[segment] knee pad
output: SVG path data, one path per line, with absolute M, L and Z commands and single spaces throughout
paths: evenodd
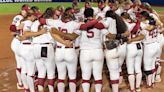
M 148 70 L 150 71 L 145 71 L 145 73 L 147 76 L 151 74 L 152 74 L 152 70 Z

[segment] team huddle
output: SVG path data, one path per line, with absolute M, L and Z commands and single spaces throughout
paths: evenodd
M 79 8 L 77 1 L 73 1 L 72 7 L 55 6 L 55 8 L 51 7 L 47 8 L 42 14 L 37 6 L 30 6 L 25 4 L 21 8 L 21 12 L 13 18 L 13 22 L 10 26 L 10 31 L 14 37 L 11 43 L 11 47 L 15 55 L 17 65 L 16 68 L 16 75 L 18 80 L 17 85 L 17 89 L 24 89 L 24 92 L 44 92 L 47 85 L 49 92 L 55 92 L 54 85 L 57 80 L 57 92 L 65 92 L 65 81 L 68 75 L 68 83 L 70 92 L 77 92 L 77 84 L 76 86 L 78 62 L 80 64 L 82 81 L 81 84 L 83 92 L 90 92 L 90 81 L 93 74 L 95 86 L 95 92 L 102 92 L 103 83 L 102 79 L 102 75 L 104 63 L 107 65 L 109 73 L 109 81 L 112 92 L 120 92 L 119 86 L 122 82 L 123 77 L 122 74 L 122 66 L 124 62 L 127 68 L 129 88 L 127 92 L 140 92 L 143 73 L 146 77 L 146 88 L 149 89 L 153 88 L 155 83 L 161 81 L 160 75 L 161 71 L 161 61 L 160 57 L 162 52 L 162 47 L 164 43 L 164 38 L 162 33 L 164 30 L 163 25 L 158 14 L 151 7 L 148 3 L 133 2 L 129 1 L 120 2 L 116 0 L 111 0 L 107 4 L 103 1 L 98 1 L 97 7 L 92 7 L 91 3 L 87 1 L 82 8 Z

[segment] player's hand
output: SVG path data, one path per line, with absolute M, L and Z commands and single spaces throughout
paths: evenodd
M 85 20 L 81 17 L 78 17 L 79 22 L 83 22 Z
M 24 23 L 21 23 L 17 28 L 17 30 L 22 30 L 24 26 Z
M 128 39 L 128 43 L 127 41 L 128 44 L 132 42 L 132 39 Z
M 41 28 L 39 32 L 42 34 L 46 33 L 48 30 L 47 28 L 42 28 L 42 30 Z
M 100 15 L 97 19 L 99 21 L 103 19 Z
M 108 33 L 106 37 L 110 39 L 115 39 L 116 37 L 116 35 L 114 34 Z
M 26 40 L 26 37 L 24 36 L 19 36 L 16 38 L 20 41 Z
M 67 40 L 66 40 L 64 44 L 65 44 L 66 47 L 73 47 L 73 43 L 71 41 Z

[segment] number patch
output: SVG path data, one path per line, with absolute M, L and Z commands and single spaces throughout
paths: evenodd
M 88 39 L 89 38 L 93 38 L 94 36 L 94 32 L 93 31 L 89 31 L 88 29 L 87 34 Z
M 157 37 L 157 32 L 153 31 L 150 31 L 149 33 L 149 37 L 150 36 L 153 38 Z

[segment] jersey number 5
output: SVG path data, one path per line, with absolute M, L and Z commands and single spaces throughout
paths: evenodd
M 94 32 L 93 31 L 89 31 L 88 29 L 87 34 L 88 39 L 89 38 L 93 38 L 94 36 Z

